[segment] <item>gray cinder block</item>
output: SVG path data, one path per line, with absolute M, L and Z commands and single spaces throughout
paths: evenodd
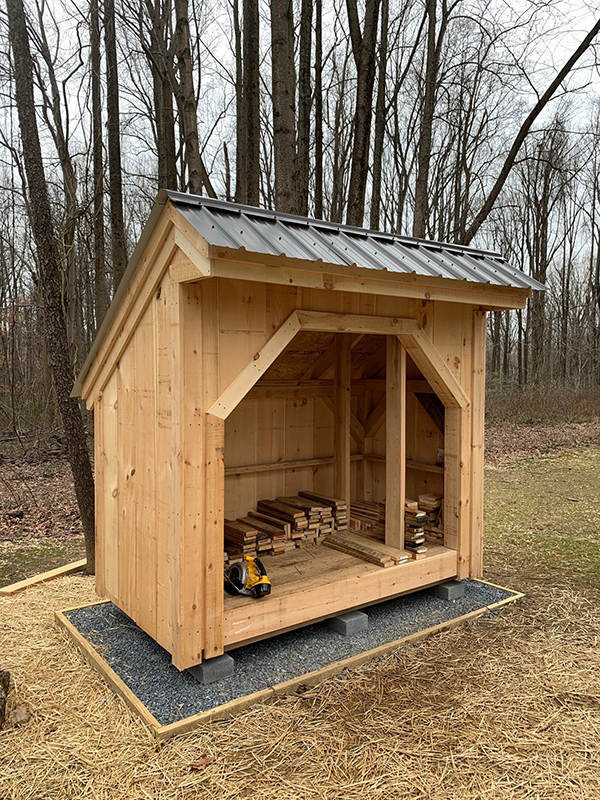
M 460 599 L 465 596 L 465 588 L 462 582 L 454 579 L 430 588 L 429 592 L 435 596 L 445 600 L 452 600 L 452 601 Z
M 345 636 L 350 636 L 365 631 L 368 627 L 368 615 L 359 611 L 353 611 L 326 620 L 327 625 L 333 630 Z
M 227 654 L 224 654 L 204 661 L 200 664 L 190 668 L 186 671 L 202 684 L 209 684 L 234 675 L 234 667 L 235 663 L 233 658 Z

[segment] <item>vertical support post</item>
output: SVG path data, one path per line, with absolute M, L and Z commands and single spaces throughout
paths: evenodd
M 334 351 L 334 406 L 335 410 L 334 429 L 334 453 L 335 495 L 346 503 L 349 511 L 351 497 L 350 484 L 350 427 L 351 405 L 351 345 L 352 335 L 338 333 L 335 338 Z
M 474 310 L 473 315 L 473 349 L 471 403 L 471 423 L 472 427 L 471 440 L 471 530 L 470 578 L 480 578 L 483 573 L 483 533 L 484 441 L 485 395 L 486 328 L 486 311 Z
M 224 452 L 225 420 L 205 412 L 204 461 L 204 508 L 205 518 L 200 522 L 205 551 L 203 568 L 205 589 L 204 598 L 204 658 L 211 658 L 224 653 L 223 629 L 224 607 L 222 567 L 224 543 Z M 219 307 L 218 284 L 216 278 L 198 285 L 201 291 L 202 335 L 202 409 L 207 410 L 219 397 L 219 374 L 218 363 L 219 341 Z
M 385 544 L 402 549 L 404 545 L 404 514 L 406 471 L 406 436 L 405 432 L 406 416 L 406 352 L 397 336 L 387 336 L 386 374 L 386 507 Z
M 202 526 L 205 515 L 204 458 L 204 418 L 201 407 L 202 389 L 202 333 L 199 288 L 193 284 L 170 284 L 172 355 L 173 504 L 172 588 L 173 592 L 173 663 L 180 670 L 201 662 L 205 630 L 205 611 L 204 604 L 205 588 L 204 573 L 205 555 Z
M 457 575 L 460 580 L 469 576 L 471 539 L 471 512 L 469 500 L 470 482 L 471 437 L 470 430 L 470 406 L 464 409 L 457 407 L 446 407 L 444 474 L 445 489 L 444 504 L 444 544 L 457 551 Z
M 95 508 L 95 581 L 96 592 L 100 597 L 104 597 L 106 592 L 105 571 L 105 521 L 104 517 L 105 487 L 105 469 L 103 449 L 104 445 L 104 425 L 103 395 L 101 392 L 94 403 L 94 434 Z

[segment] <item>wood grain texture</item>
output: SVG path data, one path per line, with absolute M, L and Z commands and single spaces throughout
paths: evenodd
M 472 410 L 471 423 L 472 429 L 471 452 L 471 549 L 470 578 L 481 578 L 483 571 L 483 535 L 484 458 L 485 389 L 486 329 L 486 311 L 473 310 L 472 387 Z
M 334 488 L 335 496 L 341 498 L 349 506 L 351 501 L 350 482 L 350 457 L 351 413 L 351 337 L 347 334 L 337 334 L 335 342 L 334 365 Z
M 386 377 L 387 381 L 386 404 L 386 491 L 385 544 L 402 550 L 404 546 L 404 506 L 406 491 L 406 368 L 406 352 L 398 337 L 389 335 L 387 343 Z

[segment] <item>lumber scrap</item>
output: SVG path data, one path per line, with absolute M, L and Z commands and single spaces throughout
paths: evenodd
M 348 540 L 346 537 L 332 535 L 327 537 L 323 541 L 323 545 L 340 551 L 385 568 L 394 566 L 395 562 L 392 556 L 362 544 Z

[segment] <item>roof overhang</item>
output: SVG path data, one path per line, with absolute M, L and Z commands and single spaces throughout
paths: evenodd
M 218 243 L 211 243 L 195 225 L 189 214 L 182 214 L 182 208 L 186 202 L 194 207 L 203 204 L 214 209 L 216 213 L 233 211 L 244 215 L 293 225 L 313 223 L 324 230 L 351 235 L 373 234 L 378 241 L 398 240 L 411 246 L 420 245 L 419 241 L 389 234 L 368 232 L 320 221 L 306 220 L 289 215 L 171 192 L 162 189 L 158 193 L 150 214 L 111 304 L 73 387 L 72 396 L 81 396 L 84 380 L 124 300 L 153 234 L 163 214 L 168 214 L 175 230 L 175 241 L 187 259 L 187 266 L 172 274 L 173 280 L 192 281 L 216 277 L 331 290 L 390 295 L 425 300 L 438 300 L 471 304 L 486 310 L 524 308 L 533 288 L 546 289 L 543 285 L 528 278 L 529 286 L 486 283 L 482 280 L 459 279 L 410 271 L 393 271 L 383 268 L 366 267 L 356 263 L 331 263 L 320 258 L 299 258 L 276 252 L 267 253 L 250 250 L 243 244 L 236 248 Z M 495 254 L 454 245 L 441 245 L 423 242 L 424 247 L 442 248 L 454 258 L 466 252 L 468 263 L 473 253 L 498 258 Z

